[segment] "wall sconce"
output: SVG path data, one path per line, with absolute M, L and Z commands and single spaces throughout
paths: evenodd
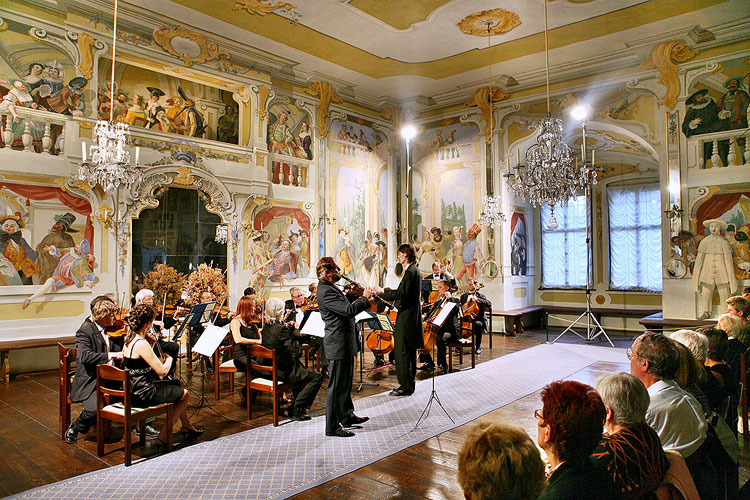
M 327 225 L 332 225 L 336 223 L 336 218 L 328 215 L 327 213 L 323 213 L 318 219 L 316 223 L 313 224 L 312 228 L 316 230 L 321 227 L 320 226 L 324 224 Z
M 670 221 L 670 222 L 682 217 L 683 211 L 676 203 L 672 203 L 671 208 L 668 202 L 664 211 L 665 215 Z

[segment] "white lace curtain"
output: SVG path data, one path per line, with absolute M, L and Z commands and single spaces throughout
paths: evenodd
M 625 290 L 639 289 L 658 292 L 662 290 L 661 255 L 661 198 L 658 184 L 636 186 L 616 187 L 607 189 L 608 199 L 610 266 L 610 288 Z
M 586 225 L 586 199 L 583 195 L 569 200 L 567 207 L 560 206 L 556 207 L 554 212 L 559 228 L 552 230 L 547 227 L 551 213 L 549 206 L 543 205 L 541 209 L 542 247 L 542 288 L 585 288 L 587 269 Z

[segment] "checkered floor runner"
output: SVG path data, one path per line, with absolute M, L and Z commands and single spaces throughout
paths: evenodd
M 551 381 L 565 378 L 597 361 L 624 362 L 624 350 L 582 345 L 556 344 L 537 346 L 480 364 L 474 369 L 437 377 L 434 385 L 442 403 L 455 422 L 451 422 L 439 407 L 433 405 L 427 418 L 414 430 L 414 425 L 428 402 L 431 391 L 431 380 L 419 381 L 414 396 L 397 398 L 384 393 L 358 400 L 355 404 L 357 414 L 371 417 L 352 439 L 325 437 L 323 415 L 308 422 L 287 422 L 276 428 L 266 426 L 186 448 L 127 467 L 116 466 L 28 491 L 8 498 L 39 499 L 119 499 L 126 500 L 156 498 L 203 499 L 282 499 L 350 472 L 478 417 L 538 390 Z

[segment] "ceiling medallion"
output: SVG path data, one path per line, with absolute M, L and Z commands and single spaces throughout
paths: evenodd
M 463 33 L 479 36 L 487 36 L 505 33 L 522 24 L 519 17 L 516 13 L 497 8 L 474 13 L 469 15 L 460 21 L 457 25 Z
M 178 26 L 156 28 L 153 32 L 154 40 L 159 44 L 164 51 L 181 59 L 185 66 L 190 66 L 194 63 L 203 63 L 213 60 L 217 60 L 222 57 L 226 59 L 231 59 L 229 52 L 223 49 L 220 49 L 217 43 L 209 40 L 203 35 Z
M 235 0 L 235 4 L 232 10 L 245 10 L 249 13 L 264 16 L 280 9 L 290 11 L 296 8 L 296 6 L 288 2 L 267 0 Z

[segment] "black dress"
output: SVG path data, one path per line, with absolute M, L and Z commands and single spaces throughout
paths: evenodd
M 174 403 L 180 400 L 183 394 L 183 390 L 179 380 L 159 380 L 151 366 L 142 358 L 133 359 L 132 357 L 124 356 L 123 360 L 125 369 L 129 372 L 131 383 L 132 400 L 133 406 L 140 407 L 154 406 L 165 403 Z M 129 354 L 132 355 L 132 350 L 135 344 L 140 341 L 147 342 L 145 339 L 139 339 L 132 343 L 129 350 Z
M 235 343 L 233 350 L 233 357 L 235 366 L 239 372 L 244 373 L 247 367 L 246 344 Z M 260 338 L 259 332 L 255 326 L 245 326 L 240 320 L 240 333 L 243 338 L 259 340 Z

